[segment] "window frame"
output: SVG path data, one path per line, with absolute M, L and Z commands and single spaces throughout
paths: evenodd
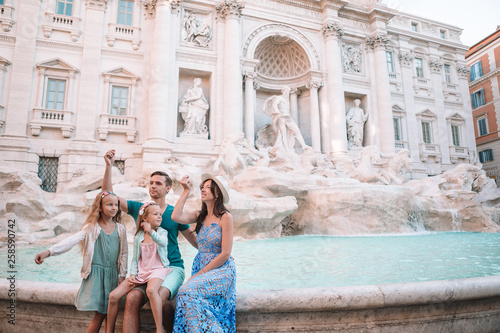
M 461 145 L 461 132 L 460 128 L 461 126 L 457 124 L 451 124 L 451 130 L 452 142 L 453 146 L 460 147 Z
M 386 51 L 386 60 L 388 73 L 395 73 L 394 59 L 393 52 L 391 51 Z
M 483 76 L 482 63 L 480 59 L 479 61 L 478 61 L 470 66 L 470 82 L 472 82 L 478 79 Z
M 411 30 L 414 32 L 419 32 L 419 24 L 415 22 L 411 22 Z
M 74 1 L 72 0 L 56 0 L 55 3 L 55 12 L 57 15 L 72 16 L 73 12 Z M 62 13 L 59 12 L 60 5 L 62 5 Z M 67 13 L 68 11 L 68 7 L 69 9 L 69 13 Z
M 471 105 L 473 109 L 475 109 L 481 106 L 486 104 L 485 95 L 484 96 L 484 91 L 482 88 L 476 91 L 471 94 Z
M 432 122 L 426 119 L 425 120 L 421 120 L 422 140 L 423 143 L 428 144 L 433 144 L 433 139 L 432 130 L 433 130 L 432 126 Z M 426 130 L 424 127 L 427 127 L 423 125 L 427 123 L 428 127 Z M 427 129 L 427 137 L 426 135 L 426 131 Z M 428 141 L 425 140 L 428 139 Z
M 478 152 L 479 159 L 481 163 L 490 162 L 494 160 L 493 151 L 491 148 L 487 148 L 489 149 L 485 149 Z M 487 159 L 484 158 L 486 157 Z
M 478 132 L 477 132 L 479 137 L 489 134 L 489 128 L 487 119 L 486 115 L 484 115 L 482 116 L 477 118 L 476 120 L 478 128 Z M 483 127 L 484 131 L 483 133 L 482 129 Z M 483 123 L 484 123 L 484 125 L 480 124 Z
M 423 58 L 415 57 L 415 66 L 416 76 L 420 78 L 424 78 L 424 69 Z
M 131 87 L 126 85 L 120 84 L 110 84 L 109 105 L 107 114 L 114 115 L 128 116 L 130 112 L 130 95 Z M 117 88 L 118 88 L 120 92 L 118 98 L 119 103 L 118 104 L 118 112 L 116 113 L 113 112 L 114 106 L 113 106 L 115 98 L 114 92 L 116 87 Z M 122 100 L 126 100 L 125 110 L 125 114 L 120 111 L 122 110 L 121 103 Z M 125 88 L 127 92 L 127 96 L 124 98 L 120 97 L 123 95 L 121 93 Z
M 445 82 L 450 83 L 452 83 L 451 72 L 451 65 L 449 64 L 444 64 L 443 69 L 445 78 Z
M 45 93 L 43 105 L 44 109 L 57 110 L 66 110 L 66 101 L 68 81 L 66 78 L 63 78 L 51 76 L 46 76 L 46 84 Z M 50 100 L 51 82 L 55 82 L 56 84 L 55 97 L 53 101 Z M 58 88 L 59 83 L 64 83 L 64 86 L 61 92 Z M 62 101 L 58 101 L 58 94 L 62 93 Z M 53 103 L 53 107 L 49 107 L 49 103 Z M 58 104 L 62 105 L 59 109 Z
M 117 24 L 127 26 L 133 26 L 134 6 L 134 1 L 132 0 L 119 0 L 118 3 L 117 13 L 117 17 L 116 20 Z M 122 3 L 127 4 L 125 7 L 125 11 L 122 11 Z M 121 18 L 123 14 L 123 20 L 122 22 Z M 130 8 L 128 7 L 130 4 Z

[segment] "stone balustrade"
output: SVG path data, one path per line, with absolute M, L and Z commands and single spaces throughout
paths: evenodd
M 69 138 L 75 127 L 73 123 L 73 112 L 68 110 L 56 110 L 50 109 L 35 108 L 33 111 L 33 115 L 32 119 L 29 124 L 31 131 L 32 136 L 39 136 L 43 128 L 56 128 L 61 130 L 64 138 Z
M 142 42 L 140 38 L 140 28 L 138 27 L 131 26 L 112 23 L 109 23 L 108 28 L 108 32 L 106 36 L 106 39 L 108 46 L 113 47 L 116 40 L 122 40 L 131 42 L 134 50 L 137 50 Z
M 117 133 L 126 134 L 128 142 L 134 142 L 137 134 L 136 125 L 136 117 L 131 116 L 117 115 L 105 114 L 101 114 L 99 120 L 99 124 L 97 130 L 99 137 L 99 139 L 105 141 L 107 137 L 108 133 Z

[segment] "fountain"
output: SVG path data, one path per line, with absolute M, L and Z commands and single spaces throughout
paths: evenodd
M 185 173 L 191 174 L 194 179 L 207 170 L 224 174 L 231 182 L 231 202 L 229 206 L 234 216 L 235 236 L 246 239 L 276 238 L 287 235 L 361 235 L 411 233 L 426 231 L 451 231 L 500 232 L 497 204 L 500 194 L 493 182 L 487 178 L 479 166 L 463 164 L 438 176 L 406 182 L 402 169 L 387 169 L 394 156 L 383 157 L 372 147 L 363 148 L 357 161 L 345 156 L 330 161 L 326 156 L 305 149 L 301 154 L 276 150 L 268 142 L 254 150 L 239 135 L 225 143 L 225 151 L 204 167 L 186 166 L 180 159 L 170 158 L 168 168 L 175 184 L 167 199 L 174 204 L 180 192 L 178 180 Z M 320 286 L 298 289 L 239 290 L 237 302 L 238 332 L 300 332 L 336 330 L 359 332 L 377 328 L 386 332 L 399 331 L 412 332 L 421 331 L 423 324 L 429 331 L 442 331 L 446 326 L 454 331 L 472 331 L 493 332 L 500 322 L 500 275 L 453 280 L 333 287 Z M 90 203 L 101 185 L 102 169 L 76 177 L 56 194 L 49 194 L 39 189 L 40 180 L 32 174 L 1 167 L 0 172 L 0 187 L 2 191 L 2 221 L 16 221 L 16 244 L 51 243 L 58 239 L 57 234 L 77 231 Z M 83 329 L 88 321 L 87 315 L 76 311 L 72 305 L 78 285 L 18 280 L 13 284 L 7 279 L 0 283 L 0 304 L 8 308 L 11 298 L 8 293 L 15 285 L 17 309 L 17 322 L 20 332 L 29 332 L 40 325 L 61 332 Z M 114 169 L 114 191 L 125 197 L 138 200 L 148 200 L 148 191 L 143 187 L 149 172 L 136 179 L 128 179 Z M 258 166 L 259 153 L 269 151 L 269 160 Z M 193 209 L 199 201 L 196 195 L 187 202 Z M 72 318 L 72 327 L 65 328 L 62 318 Z M 129 230 L 135 228 L 132 220 L 124 220 Z M 148 312 L 144 312 L 146 326 L 152 322 Z M 2 322 L 0 329 L 8 329 L 7 322 Z M 6 245 L 8 237 L 0 240 Z M 368 155 L 368 163 L 362 159 Z

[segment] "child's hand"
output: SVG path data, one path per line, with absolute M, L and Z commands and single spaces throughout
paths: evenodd
M 148 232 L 146 233 L 151 234 L 151 229 L 152 231 L 151 224 L 149 222 L 143 221 L 142 223 L 141 221 L 141 226 L 145 232 Z
M 183 186 L 184 190 L 190 190 L 191 183 L 190 178 L 188 175 L 186 175 L 182 177 L 180 181 L 180 184 Z
M 135 277 L 135 275 L 130 275 L 129 280 L 129 285 L 131 285 L 131 286 L 137 283 Z
M 43 252 L 37 253 L 34 260 L 36 264 L 42 264 L 45 258 L 48 258 L 46 257 L 50 256 L 50 252 L 51 251 L 47 250 Z
M 107 166 L 112 165 L 114 165 L 113 164 L 115 157 L 115 150 L 113 149 L 108 151 L 107 151 L 104 156 L 104 159 Z

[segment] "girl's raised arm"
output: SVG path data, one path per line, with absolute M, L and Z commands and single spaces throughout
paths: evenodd
M 171 218 L 176 222 L 182 224 L 190 224 L 196 222 L 196 218 L 198 217 L 199 212 L 197 211 L 187 212 L 183 212 L 183 208 L 190 193 L 190 186 L 189 188 L 190 181 L 189 176 L 185 175 L 187 176 L 182 177 L 180 182 L 184 189 L 183 193 L 177 202 L 172 213 Z

